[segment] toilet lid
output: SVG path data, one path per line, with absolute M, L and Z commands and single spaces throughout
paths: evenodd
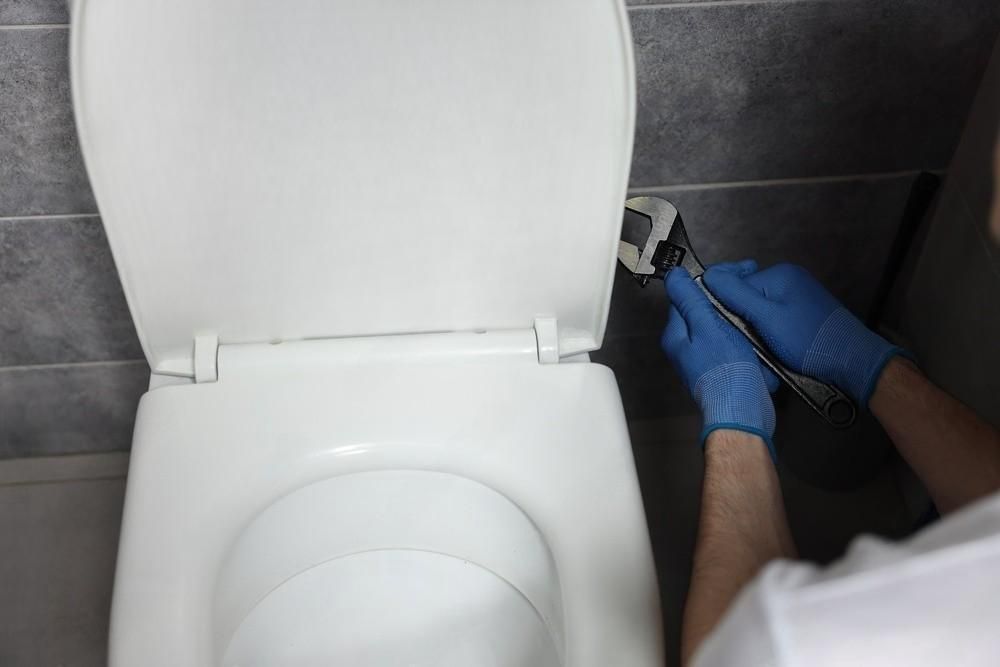
M 162 373 L 191 375 L 193 336 L 214 333 L 225 343 L 421 332 L 529 328 L 536 316 L 557 316 L 562 354 L 598 348 L 603 337 L 629 165 L 634 118 L 634 82 L 627 19 L 620 0 L 512 2 L 508 0 L 380 0 L 275 2 L 266 0 L 77 0 L 74 7 L 71 55 L 75 110 L 86 164 L 140 338 L 152 367 Z

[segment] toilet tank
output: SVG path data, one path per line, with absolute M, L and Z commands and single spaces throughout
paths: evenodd
M 603 337 L 630 159 L 634 120 L 633 67 L 627 18 L 621 0 L 435 0 L 295 0 L 77 0 L 74 5 L 71 57 L 74 104 L 85 161 L 140 339 L 154 372 L 191 377 L 194 336 L 215 334 L 222 344 L 425 332 L 528 329 L 537 316 L 557 317 L 561 353 L 565 355 L 598 348 Z

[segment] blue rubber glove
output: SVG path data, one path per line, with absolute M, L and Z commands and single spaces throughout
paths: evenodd
M 751 260 L 741 262 L 713 267 L 706 271 L 703 280 L 715 297 L 750 324 L 776 356 L 791 369 L 835 385 L 866 407 L 883 368 L 893 356 L 904 352 L 870 330 L 843 306 L 803 267 L 785 263 L 758 271 L 757 264 Z
M 772 439 L 775 427 L 775 412 L 769 391 L 777 387 L 777 378 L 761 366 L 750 344 L 736 329 L 721 317 L 684 268 L 674 268 L 664 279 L 671 303 L 667 324 L 661 340 L 661 346 L 678 371 L 686 387 L 700 407 L 703 415 L 702 444 L 712 431 L 719 429 L 735 429 L 760 436 L 766 444 L 773 460 L 775 455 Z

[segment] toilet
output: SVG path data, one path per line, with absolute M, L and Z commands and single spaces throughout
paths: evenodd
M 618 388 L 610 370 L 588 360 L 603 340 L 634 134 L 634 73 L 627 16 L 620 0 L 408 0 L 75 0 L 72 6 L 71 67 L 74 105 L 84 158 L 125 293 L 152 376 L 137 412 L 112 605 L 109 663 L 116 666 L 280 665 L 570 667 L 650 667 L 664 664 L 658 591 L 645 518 Z

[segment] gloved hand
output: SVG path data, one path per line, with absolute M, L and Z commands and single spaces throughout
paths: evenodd
M 712 294 L 731 310 L 749 323 L 779 360 L 793 370 L 835 385 L 866 407 L 883 368 L 893 356 L 904 352 L 870 330 L 843 306 L 812 276 L 803 267 L 785 263 L 761 270 L 752 259 L 709 268 L 702 279 Z
M 685 385 L 701 408 L 703 416 L 702 443 L 712 431 L 723 428 L 740 430 L 760 436 L 765 442 L 774 461 L 775 455 L 772 438 L 775 427 L 775 413 L 769 390 L 777 387 L 778 380 L 772 373 L 761 366 L 749 342 L 713 308 L 707 297 L 683 268 L 674 268 L 664 279 L 671 302 L 667 324 L 661 340 L 661 346 L 679 372 Z

